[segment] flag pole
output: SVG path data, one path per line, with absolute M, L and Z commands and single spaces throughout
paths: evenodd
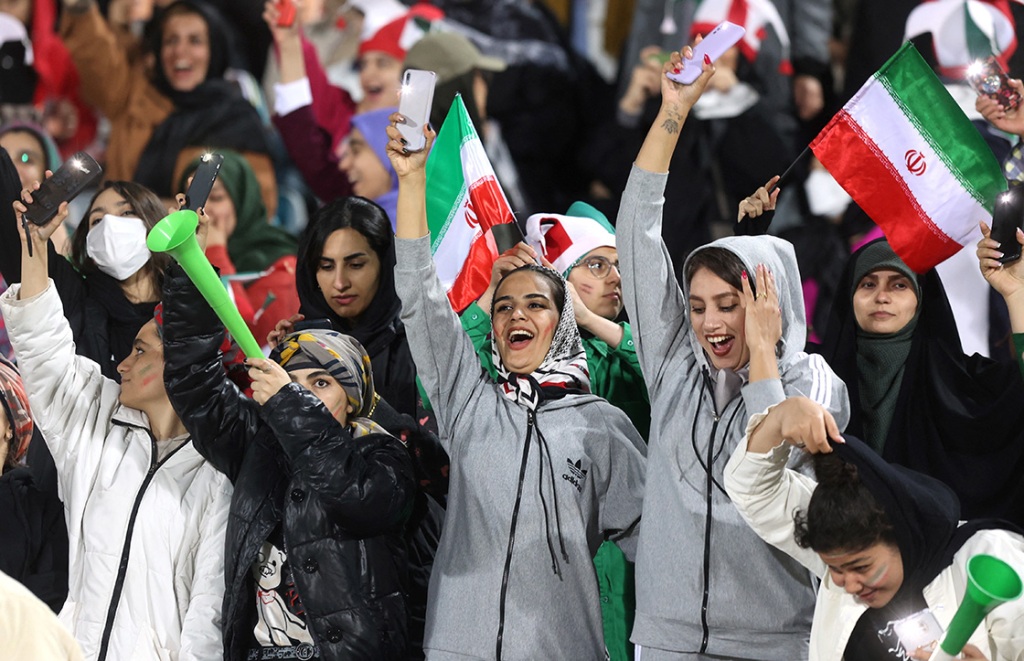
M 779 188 L 789 183 L 789 180 L 792 176 L 795 168 L 807 155 L 810 151 L 810 147 L 808 144 L 792 162 L 782 174 L 779 179 L 769 191 Z

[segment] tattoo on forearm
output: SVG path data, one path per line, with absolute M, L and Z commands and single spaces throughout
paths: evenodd
M 661 126 L 669 135 L 675 134 L 679 132 L 679 123 L 675 120 L 671 118 L 667 118 L 662 124 Z

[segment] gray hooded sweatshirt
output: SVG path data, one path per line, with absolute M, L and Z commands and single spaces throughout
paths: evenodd
M 652 174 L 634 166 L 623 196 L 617 222 L 618 249 L 622 268 L 623 294 L 652 405 L 650 459 L 636 567 L 637 612 L 631 640 L 641 645 L 680 653 L 707 654 L 760 661 L 805 658 L 814 604 L 814 578 L 800 565 L 759 538 L 746 524 L 724 492 L 723 468 L 744 434 L 748 418 L 790 396 L 803 395 L 820 403 L 831 412 L 842 429 L 850 418 L 846 387 L 821 357 L 803 352 L 806 333 L 802 292 L 794 251 L 790 243 L 770 236 L 724 238 L 709 245 L 728 249 L 740 257 L 750 275 L 763 262 L 775 275 L 783 321 L 782 351 L 779 366 L 780 378 L 743 384 L 736 397 L 716 408 L 714 375 L 688 319 L 688 293 L 678 286 L 670 259 L 660 237 L 666 174 Z
M 429 237 L 413 240 L 396 240 L 395 286 L 403 304 L 402 315 L 419 378 L 434 408 L 451 467 L 447 515 L 430 580 L 424 649 L 431 660 L 496 659 L 498 626 L 503 622 L 502 660 L 606 659 L 598 589 L 592 559 L 600 543 L 610 536 L 633 558 L 643 496 L 646 445 L 623 412 L 594 395 L 571 395 L 539 405 L 535 428 L 529 430 L 527 410 L 505 396 L 483 370 L 474 347 L 449 303 L 434 269 Z M 522 492 L 510 555 L 510 534 L 521 474 Z M 557 554 L 561 578 L 554 573 L 550 543 Z M 528 431 L 532 439 L 524 469 L 523 456 Z M 538 428 L 548 443 L 544 453 L 537 438 Z M 560 543 L 564 543 L 567 560 L 561 556 Z M 505 610 L 501 614 L 503 585 Z

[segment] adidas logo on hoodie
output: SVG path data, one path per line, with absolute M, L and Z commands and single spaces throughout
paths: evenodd
M 576 488 L 578 492 L 582 493 L 583 483 L 587 475 L 588 471 L 582 468 L 582 460 L 577 460 L 574 464 L 571 459 L 567 459 L 567 463 L 566 472 L 562 474 L 562 479 L 568 481 Z

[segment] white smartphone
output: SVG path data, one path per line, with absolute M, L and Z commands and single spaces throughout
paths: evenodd
M 405 121 L 396 125 L 402 137 L 408 151 L 421 151 L 425 146 L 425 137 L 423 133 L 423 126 L 429 122 L 436 78 L 436 74 L 432 71 L 409 69 L 404 72 L 399 101 L 399 112 L 403 117 Z
M 701 75 L 704 57 L 706 53 L 713 62 L 719 58 L 742 38 L 746 32 L 744 28 L 728 21 L 724 21 L 713 29 L 700 43 L 693 47 L 693 58 L 689 60 L 683 59 L 681 71 L 677 74 L 670 71 L 666 74 L 669 79 L 682 84 L 691 84 Z

